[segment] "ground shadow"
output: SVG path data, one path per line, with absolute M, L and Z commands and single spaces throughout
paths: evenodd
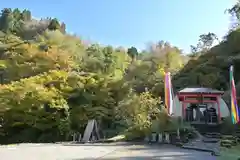
M 120 159 L 127 160 L 152 160 L 156 159 L 161 160 L 216 160 L 216 156 L 211 156 L 211 154 L 206 152 L 202 152 L 191 150 L 189 153 L 189 150 L 170 145 L 158 145 L 154 144 L 156 145 L 141 145 L 129 146 L 123 150 L 121 149 L 115 152 L 115 151 L 103 156 L 104 157 L 96 158 L 94 159 L 105 160 L 118 160 L 116 159 L 122 160 Z M 78 158 L 80 159 L 74 158 L 76 159 L 65 159 L 68 160 L 91 160 L 95 158 Z M 131 153 L 126 155 L 126 151 L 127 152 Z M 158 153 L 161 152 L 160 154 Z
M 103 158 L 98 158 L 96 159 L 103 160 L 122 160 L 120 159 L 125 160 L 216 160 L 216 157 L 212 156 L 201 157 L 197 157 L 193 154 L 188 154 L 186 155 L 169 155 L 153 156 L 133 156 L 135 157 L 131 156 L 123 156 L 120 158 L 113 157 L 111 158 L 107 158 L 101 157 Z M 73 160 L 93 160 L 93 158 L 84 158 L 82 159 L 70 159 Z
M 122 146 L 137 145 L 147 145 L 145 146 L 151 145 L 151 144 L 144 142 L 119 142 L 103 143 L 80 143 L 76 142 L 78 143 L 64 143 L 60 145 L 67 146 L 95 146 L 93 147 L 98 146 L 102 146 L 100 147 L 109 146 Z M 159 144 L 157 145 L 161 145 L 163 144 Z

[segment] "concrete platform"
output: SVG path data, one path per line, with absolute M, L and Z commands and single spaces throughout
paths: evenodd
M 49 144 L 24 144 L 8 146 L 0 146 L 0 155 L 2 160 L 25 160 L 29 159 L 34 160 L 90 160 L 97 159 L 114 160 L 118 159 L 123 160 L 144 160 L 148 159 L 172 160 L 214 160 L 217 158 L 210 155 L 210 153 L 187 150 L 168 145 L 163 145 L 159 146 L 153 145 L 134 145 L 126 143 L 112 143 L 110 144 Z

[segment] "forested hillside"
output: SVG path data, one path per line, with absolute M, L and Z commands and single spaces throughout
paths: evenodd
M 211 48 L 216 38 L 215 33 L 201 34 L 199 44 L 193 48 L 193 53 L 187 56 L 178 48 L 165 41 L 160 41 L 150 46 L 145 50 L 140 52 L 134 46 L 127 48 L 121 47 L 115 48 L 111 46 L 101 46 L 97 44 L 86 43 L 77 36 L 66 33 L 67 24 L 62 23 L 55 18 L 45 18 L 38 20 L 32 18 L 32 14 L 29 10 L 10 9 L 6 8 L 2 10 L 0 21 L 0 78 L 1 82 L 0 89 L 0 115 L 1 119 L 0 138 L 0 143 L 23 142 L 43 142 L 67 140 L 73 132 L 83 132 L 89 119 L 96 119 L 100 125 L 104 135 L 111 136 L 126 131 L 143 134 L 149 131 L 153 119 L 157 120 L 163 130 L 171 129 L 171 122 L 164 109 L 162 99 L 164 99 L 163 76 L 164 70 L 169 70 L 173 75 L 173 82 L 176 90 L 188 86 L 201 86 L 227 90 L 228 74 L 229 63 L 235 63 L 236 70 L 240 69 L 238 63 L 238 42 L 240 42 L 239 30 L 237 28 L 227 36 L 225 40 L 217 46 Z M 240 80 L 239 71 L 235 79 Z
M 174 82 L 175 86 L 182 88 L 188 86 L 201 86 L 214 88 L 225 91 L 229 90 L 229 69 L 230 65 L 234 65 L 234 73 L 235 81 L 237 88 L 238 95 L 240 95 L 240 49 L 239 42 L 240 44 L 240 30 L 239 26 L 240 22 L 240 3 L 238 2 L 231 8 L 226 11 L 237 21 L 232 22 L 232 29 L 226 35 L 222 41 L 217 45 L 213 47 L 209 47 L 215 40 L 219 41 L 215 35 L 211 33 L 206 34 L 199 37 L 199 42 L 196 47 L 192 46 L 192 53 L 191 58 L 181 71 L 176 74 L 174 78 Z M 228 102 L 230 97 L 229 92 L 225 92 L 224 99 Z

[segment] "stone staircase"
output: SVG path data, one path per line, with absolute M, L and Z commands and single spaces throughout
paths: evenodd
M 189 142 L 184 145 L 183 144 L 183 148 L 187 149 L 191 149 L 196 150 L 210 152 L 214 155 L 219 155 L 220 153 L 220 142 L 221 134 L 214 132 L 209 132 L 202 134 L 197 130 L 196 129 L 195 133 L 197 136 L 197 138 Z
M 197 150 L 210 152 L 213 154 L 211 155 L 219 156 L 221 152 L 227 148 L 233 148 L 238 145 L 240 144 L 240 127 L 238 126 L 239 127 L 236 126 L 235 132 L 228 135 L 223 135 L 220 133 L 221 127 L 221 125 L 208 125 L 208 127 L 205 123 L 205 125 L 193 125 L 196 130 L 195 133 L 197 136 L 197 138 L 183 145 L 183 148 Z
M 197 131 L 203 135 L 210 133 L 220 133 L 221 127 L 221 125 L 219 124 L 191 124 Z

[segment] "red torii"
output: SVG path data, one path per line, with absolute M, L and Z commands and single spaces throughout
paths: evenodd
M 208 88 L 186 88 L 184 89 L 179 91 L 177 94 L 179 101 L 182 102 L 182 117 L 186 117 L 185 116 L 186 107 L 187 103 L 198 104 L 208 103 L 217 104 L 218 116 L 218 120 L 220 123 L 221 119 L 220 103 L 220 99 L 224 92 L 222 91 L 212 89 Z

